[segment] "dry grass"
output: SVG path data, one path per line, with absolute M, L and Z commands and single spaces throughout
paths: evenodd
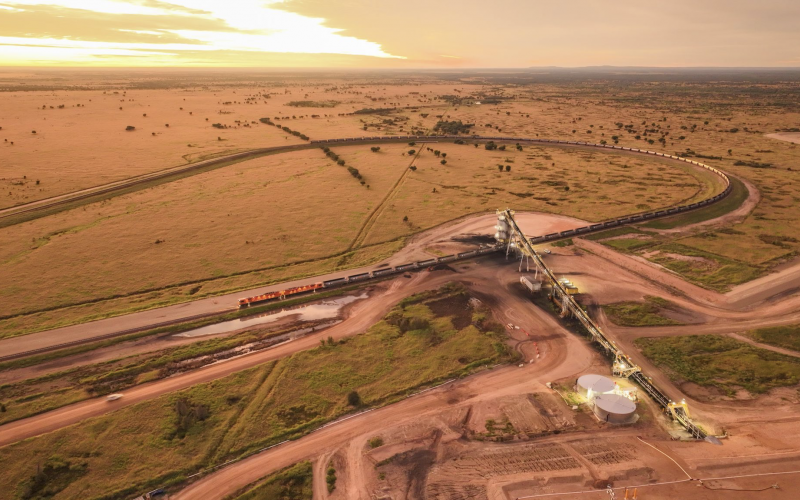
M 441 143 L 424 146 L 447 153 L 446 164 L 441 166 L 441 159 L 425 149 L 415 164 L 417 170 L 409 173 L 387 203 L 365 241 L 371 244 L 432 226 L 465 214 L 490 211 L 498 207 L 511 206 L 518 210 L 530 210 L 562 214 L 593 221 L 616 217 L 644 209 L 636 207 L 662 207 L 674 205 L 713 188 L 708 177 L 692 170 L 671 167 L 649 159 L 558 148 L 524 147 L 522 151 L 515 151 L 513 144 L 504 151 L 488 151 L 482 147 Z M 376 162 L 382 166 L 398 163 L 401 168 L 409 163 L 409 156 L 381 158 L 366 155 L 352 162 L 358 169 L 368 171 Z M 504 165 L 504 170 L 500 172 L 497 165 Z M 512 166 L 510 171 L 505 170 L 506 165 Z
M 0 296 L 10 301 L 2 313 L 9 314 L 50 306 L 77 303 L 97 298 L 229 275 L 245 271 L 324 257 L 343 251 L 354 236 L 367 212 L 377 203 L 380 193 L 361 186 L 342 168 L 332 163 L 316 149 L 252 161 L 94 205 L 8 228 L 0 232 L 0 258 L 4 278 Z M 334 218 L 318 216 L 329 213 Z
M 256 84 L 209 79 L 207 90 L 194 87 L 128 89 L 127 95 L 103 93 L 102 83 L 87 91 L 6 92 L 3 99 L 15 113 L 3 123 L 3 136 L 16 144 L 0 143 L 10 161 L 0 166 L 0 184 L 9 191 L 1 207 L 215 155 L 228 150 L 290 143 L 298 139 L 266 124 L 217 130 L 211 124 L 249 123 L 265 116 L 313 138 L 407 134 L 412 130 L 430 131 L 440 118 L 475 124 L 474 133 L 611 142 L 615 135 L 621 145 L 721 157 L 702 160 L 755 182 L 764 197 L 752 215 L 732 229 L 683 238 L 681 247 L 707 252 L 765 270 L 800 251 L 797 169 L 797 145 L 764 137 L 763 133 L 796 125 L 800 117 L 781 84 L 767 84 L 743 104 L 740 94 L 750 87 L 707 85 L 586 83 L 567 86 L 538 83 L 516 87 L 458 83 L 425 79 L 401 82 L 337 78 L 271 80 Z M 136 293 L 136 300 L 122 299 L 47 316 L 50 326 L 186 300 L 187 289 L 174 284 L 218 278 L 230 286 L 204 286 L 204 293 L 261 283 L 287 274 L 254 274 L 244 278 L 227 278 L 230 274 L 331 255 L 346 248 L 367 216 L 387 194 L 391 194 L 362 241 L 366 244 L 390 240 L 459 216 L 507 206 L 522 210 L 542 210 L 595 220 L 699 198 L 720 188 L 695 172 L 637 157 L 551 148 L 526 148 L 518 153 L 511 144 L 504 152 L 451 144 L 431 145 L 449 154 L 446 166 L 426 150 L 395 192 L 388 192 L 409 164 L 404 145 L 383 146 L 379 154 L 366 147 L 333 149 L 362 173 L 369 190 L 317 152 L 309 151 L 258 159 L 0 231 L 0 271 L 5 279 L 0 294 L 5 315 Z M 467 96 L 479 92 L 500 93 L 509 98 L 497 104 L 451 104 L 445 95 Z M 335 108 L 287 106 L 290 101 L 338 102 Z M 39 321 L 33 317 L 14 320 L 17 332 L 34 330 Z M 660 133 L 634 138 L 652 129 L 669 132 L 664 145 L 646 143 Z M 391 108 L 388 114 L 349 114 L 365 108 Z M 772 168 L 743 167 L 741 162 L 770 163 Z M 246 98 L 265 93 L 271 96 L 248 105 Z M 497 164 L 511 165 L 511 172 L 497 172 Z M 123 132 L 127 124 L 137 126 L 136 132 Z M 631 134 L 616 125 L 630 125 Z
M 502 343 L 502 327 L 488 322 L 482 323 L 483 331 L 470 324 L 463 326 L 463 306 L 454 314 L 442 308 L 441 299 L 464 302 L 460 287 L 447 286 L 440 290 L 408 299 L 365 334 L 297 354 L 287 359 L 237 373 L 225 378 L 137 404 L 65 429 L 0 448 L 0 488 L 6 492 L 22 492 L 36 471 L 36 463 L 69 463 L 69 469 L 49 476 L 48 483 L 64 486 L 53 498 L 123 498 L 183 479 L 186 475 L 198 469 L 258 448 L 259 443 L 273 442 L 301 435 L 355 408 L 348 404 L 347 394 L 356 389 L 365 405 L 384 405 L 421 386 L 469 372 L 477 367 L 505 361 L 514 357 Z M 190 408 L 207 406 L 208 419 L 191 419 L 183 425 L 184 437 L 179 436 L 178 400 L 184 400 Z M 402 318 L 411 322 L 408 328 L 397 327 Z
M 257 159 L 12 227 L 0 231 L 0 267 L 7 278 L 0 287 L 0 296 L 9 298 L 5 316 L 152 290 L 150 299 L 145 295 L 83 307 L 81 313 L 43 313 L 56 318 L 50 326 L 182 301 L 220 291 L 302 274 L 300 269 L 233 278 L 226 288 L 203 285 L 200 296 L 194 281 L 219 279 L 239 273 L 335 255 L 346 250 L 371 212 L 391 193 L 363 241 L 368 245 L 383 243 L 433 226 L 462 215 L 508 205 L 519 209 L 546 210 L 597 219 L 625 214 L 643 203 L 653 207 L 668 206 L 695 196 L 709 185 L 692 170 L 671 169 L 655 162 L 624 155 L 614 156 L 555 148 L 496 152 L 470 146 L 441 144 L 449 162 L 444 167 L 432 153 L 426 151 L 395 191 L 390 191 L 410 163 L 407 145 L 386 145 L 376 154 L 366 146 L 333 148 L 342 159 L 362 172 L 364 185 L 316 149 Z M 7 335 L 45 326 L 42 317 L 9 320 Z M 512 164 L 512 171 L 499 173 L 496 164 Z M 315 265 L 308 270 L 325 271 L 326 266 Z M 657 191 L 646 187 L 647 183 L 658 183 Z M 564 182 L 563 169 L 568 168 L 571 174 Z M 640 187 L 630 190 L 631 181 Z M 184 282 L 192 285 L 174 288 Z

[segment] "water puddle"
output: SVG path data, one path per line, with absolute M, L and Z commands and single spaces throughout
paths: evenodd
M 260 315 L 227 321 L 183 332 L 175 335 L 177 337 L 198 337 L 231 332 L 259 325 L 272 323 L 289 316 L 297 316 L 297 321 L 308 321 L 332 318 L 336 317 L 343 306 L 367 297 L 366 292 L 362 294 L 342 297 L 313 304 L 274 311 Z

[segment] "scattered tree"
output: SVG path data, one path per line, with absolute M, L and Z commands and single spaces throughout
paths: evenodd
M 349 405 L 352 406 L 359 406 L 361 403 L 361 398 L 357 391 L 351 391 L 347 396 L 347 400 Z

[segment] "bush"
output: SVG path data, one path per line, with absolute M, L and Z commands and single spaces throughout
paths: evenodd
M 465 124 L 460 120 L 455 121 L 438 121 L 433 130 L 437 132 L 440 132 L 446 135 L 456 135 L 460 133 L 468 133 L 470 128 L 474 127 L 474 124 Z
M 368 442 L 369 445 L 371 449 L 373 449 L 381 446 L 385 443 L 384 442 L 382 438 L 378 436 L 371 438 Z
M 351 391 L 347 396 L 347 400 L 349 405 L 352 406 L 359 406 L 361 403 L 361 398 L 357 391 Z

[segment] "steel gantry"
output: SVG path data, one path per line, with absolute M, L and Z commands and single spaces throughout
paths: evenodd
M 527 264 L 532 260 L 535 266 L 537 277 L 540 273 L 551 285 L 554 300 L 560 304 L 562 317 L 570 315 L 577 319 L 606 353 L 613 357 L 613 375 L 633 379 L 668 413 L 685 428 L 695 439 L 707 439 L 707 434 L 692 422 L 685 401 L 678 403 L 674 402 L 652 383 L 651 378 L 644 375 L 640 367 L 611 340 L 604 334 L 600 328 L 570 294 L 564 284 L 558 280 L 533 247 L 529 238 L 525 236 L 515 221 L 513 209 L 497 210 L 498 221 L 496 227 L 495 239 L 506 246 L 506 257 L 514 253 L 520 257 L 520 271 L 524 260 Z

